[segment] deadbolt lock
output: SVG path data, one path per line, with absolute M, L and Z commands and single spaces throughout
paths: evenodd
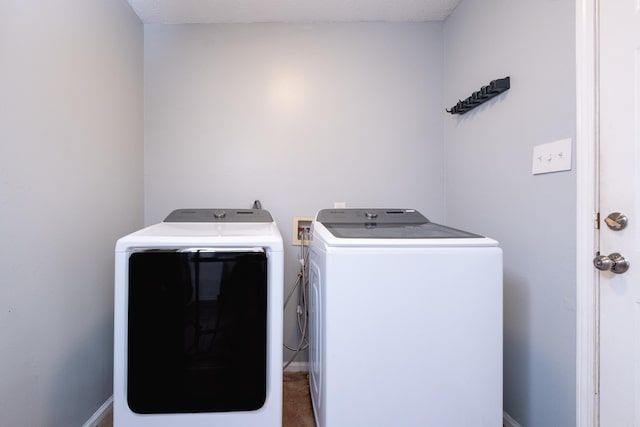
M 606 217 L 604 221 L 608 227 L 612 230 L 617 231 L 623 230 L 627 226 L 628 222 L 628 217 L 620 212 L 613 212 Z

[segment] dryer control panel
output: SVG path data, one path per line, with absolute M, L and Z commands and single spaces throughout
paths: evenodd
M 218 222 L 241 223 L 269 223 L 274 221 L 271 215 L 267 210 L 261 209 L 243 209 L 221 208 L 219 209 L 179 209 L 172 212 L 165 218 L 163 222 Z

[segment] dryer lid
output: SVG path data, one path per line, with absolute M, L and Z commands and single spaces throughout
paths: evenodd
M 326 209 L 318 212 L 316 221 L 321 223 L 337 238 L 405 239 L 436 239 L 459 238 L 481 238 L 481 236 L 431 222 L 415 209 Z

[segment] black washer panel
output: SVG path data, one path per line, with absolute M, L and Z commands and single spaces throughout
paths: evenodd
M 457 238 L 481 238 L 481 236 L 431 222 L 415 209 L 374 209 L 359 208 L 355 209 L 327 209 L 319 211 L 317 216 L 316 221 L 323 224 L 335 237 L 344 238 L 401 239 L 434 239 Z

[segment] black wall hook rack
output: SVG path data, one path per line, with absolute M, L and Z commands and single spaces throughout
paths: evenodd
M 445 109 L 446 112 L 453 114 L 463 114 L 467 112 L 509 89 L 510 89 L 510 77 L 508 76 L 504 78 L 493 80 L 487 86 L 483 86 L 480 90 L 475 92 L 470 96 L 464 100 L 461 100 L 450 109 Z

